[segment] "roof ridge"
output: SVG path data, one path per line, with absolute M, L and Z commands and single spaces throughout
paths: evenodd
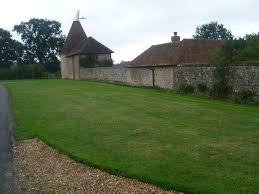
M 224 42 L 224 40 L 214 39 L 207 39 L 203 38 L 201 39 L 189 38 L 185 38 L 181 41 L 191 40 L 198 41 L 209 41 L 214 42 L 212 41 L 217 42 Z

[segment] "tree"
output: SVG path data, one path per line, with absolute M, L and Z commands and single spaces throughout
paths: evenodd
M 19 63 L 21 61 L 21 57 L 23 52 L 23 48 L 22 44 L 17 41 L 12 39 L 12 36 L 9 31 L 0 28 L 0 68 L 8 68 L 14 64 L 15 62 Z
M 231 76 L 231 72 L 229 70 L 229 66 L 247 61 L 259 61 L 259 35 L 255 34 L 251 34 L 247 35 L 243 38 L 234 39 L 225 41 L 223 46 L 218 50 L 214 54 L 211 58 L 211 64 L 215 67 L 214 72 L 214 82 L 212 87 L 212 91 L 216 97 L 223 97 L 227 95 L 231 90 L 228 83 Z
M 34 19 L 29 20 L 28 22 L 23 22 L 19 25 L 14 25 L 14 31 L 20 35 L 25 47 L 24 63 L 29 64 L 37 63 L 41 64 L 50 72 L 55 72 L 59 70 L 59 64 L 58 55 L 64 43 L 65 37 L 62 33 L 61 28 L 61 24 L 57 21 L 53 20 L 41 19 Z
M 216 39 L 223 40 L 228 40 L 233 39 L 233 35 L 232 35 L 231 31 L 226 29 L 223 24 L 218 24 L 218 22 L 210 22 L 212 23 L 204 24 L 202 25 L 197 27 L 196 30 L 195 35 L 193 35 L 194 38 L 199 39 L 211 39 L 218 40 Z

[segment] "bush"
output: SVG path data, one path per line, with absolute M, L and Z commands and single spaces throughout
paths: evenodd
M 96 66 L 96 61 L 95 56 L 87 56 L 80 58 L 80 66 L 87 68 L 95 68 Z
M 197 85 L 197 92 L 202 93 L 206 93 L 208 90 L 208 88 L 206 84 L 201 83 Z
M 7 80 L 12 78 L 10 77 L 14 77 L 12 75 L 12 71 L 9 70 L 11 69 L 1 68 L 0 69 L 0 80 Z
M 183 84 L 182 84 L 178 87 L 177 92 L 181 94 L 192 94 L 194 91 L 194 87 L 191 85 L 185 83 Z
M 29 79 L 42 78 L 43 76 L 43 72 L 45 72 L 45 70 L 43 66 L 39 64 L 32 64 L 30 65 L 20 65 L 16 67 L 13 69 L 14 73 L 14 78 L 17 79 Z
M 231 91 L 228 87 L 229 82 L 229 78 L 232 76 L 229 70 L 229 66 L 244 61 L 255 60 L 259 60 L 259 35 L 255 34 L 251 34 L 242 38 L 230 40 L 225 41 L 223 46 L 212 55 L 210 59 L 211 64 L 215 67 L 214 72 L 214 83 L 211 92 L 212 96 L 217 97 L 227 97 L 230 91 Z
M 234 96 L 234 101 L 237 103 L 249 103 L 254 101 L 254 99 L 255 93 L 249 90 L 242 90 L 240 91 L 235 93 Z
M 217 82 L 213 84 L 211 89 L 210 92 L 210 96 L 212 96 L 218 98 L 222 98 L 228 96 L 231 90 L 227 85 L 223 85 L 222 83 Z
M 61 79 L 62 77 L 61 71 L 59 71 L 55 73 L 55 78 L 57 79 Z
M 113 60 L 111 59 L 107 59 L 103 61 L 102 64 L 104 67 L 112 67 L 113 65 Z
M 15 67 L 13 67 L 9 69 L 0 69 L 0 78 L 1 80 L 14 79 L 31 79 L 42 78 L 44 74 L 45 70 L 45 69 L 42 65 L 38 64 L 33 64 L 29 65 L 19 65 Z
M 38 64 L 34 64 L 25 66 L 27 69 L 26 69 L 28 73 L 29 77 L 27 78 L 42 78 L 43 74 L 43 72 L 45 72 L 46 71 L 44 67 L 42 65 Z

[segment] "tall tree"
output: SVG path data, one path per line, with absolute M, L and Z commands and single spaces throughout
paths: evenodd
M 46 69 L 50 72 L 56 72 L 59 68 L 59 64 L 58 55 L 64 43 L 65 37 L 61 30 L 61 25 L 58 21 L 52 20 L 42 19 L 38 19 L 34 18 L 29 20 L 28 22 L 23 22 L 19 25 L 15 25 L 14 31 L 21 35 L 21 38 L 24 43 L 25 51 L 24 62 L 28 64 L 37 63 L 44 65 Z
M 199 39 L 211 39 L 218 40 L 216 39 L 222 40 L 226 40 L 233 39 L 233 36 L 230 30 L 226 29 L 223 24 L 218 24 L 218 22 L 210 22 L 212 23 L 204 24 L 202 25 L 197 27 L 196 30 L 195 35 L 193 35 L 194 38 Z
M 21 60 L 22 55 L 23 51 L 23 47 L 22 44 L 17 41 L 12 39 L 12 36 L 9 31 L 0 28 L 0 68 L 8 68 L 14 64 L 15 62 L 19 63 Z

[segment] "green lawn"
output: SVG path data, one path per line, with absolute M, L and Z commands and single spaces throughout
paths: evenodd
M 12 106 L 17 126 L 17 139 L 23 139 L 38 137 L 53 146 L 77 160 L 123 176 L 136 177 L 142 180 L 153 183 L 167 189 L 172 189 L 193 193 L 259 193 L 259 106 L 253 105 L 240 105 L 221 101 L 201 99 L 197 97 L 179 95 L 157 89 L 135 88 L 91 81 L 43 80 L 25 81 L 1 81 L 11 93 L 12 99 Z

